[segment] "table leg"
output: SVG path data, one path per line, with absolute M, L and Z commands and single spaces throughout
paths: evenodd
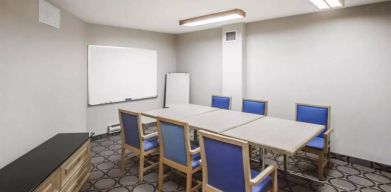
M 259 162 L 260 162 L 261 171 L 263 171 L 265 168 L 265 149 L 264 148 L 260 148 L 260 158 Z
M 196 129 L 193 129 L 193 140 L 194 144 L 198 144 L 198 134 Z
M 287 156 L 288 155 L 284 155 L 284 160 L 283 158 L 284 164 L 284 171 L 287 172 L 288 168 L 288 160 L 289 160 Z

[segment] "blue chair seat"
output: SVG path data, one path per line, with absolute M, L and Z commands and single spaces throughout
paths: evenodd
M 192 155 L 192 167 L 193 169 L 198 167 L 198 165 L 199 167 L 201 163 L 200 162 L 201 158 L 200 153 L 195 153 L 197 154 Z M 191 144 L 191 148 L 192 150 L 198 148 L 198 146 Z
M 147 151 L 157 148 L 159 145 L 158 141 L 158 137 L 156 136 L 145 140 L 144 143 L 144 151 Z
M 201 158 L 199 154 L 194 155 L 192 156 L 193 158 L 192 163 L 192 167 L 193 169 L 199 167 L 201 164 L 201 160 L 200 162 Z
M 272 178 L 273 177 L 269 176 L 267 177 L 256 186 L 255 185 L 252 189 L 252 192 L 265 192 L 271 189 L 272 187 Z M 256 176 L 260 173 L 254 170 L 251 170 L 251 175 L 252 179 L 256 177 Z
M 193 144 L 191 144 L 191 150 L 193 150 L 197 148 L 199 147 Z M 201 157 L 200 156 L 200 153 L 197 153 L 193 155 L 193 159 L 197 156 Z
M 324 149 L 324 138 L 320 137 L 317 137 L 315 138 L 308 143 L 307 146 L 308 147 L 316 149 L 320 149 L 320 150 Z

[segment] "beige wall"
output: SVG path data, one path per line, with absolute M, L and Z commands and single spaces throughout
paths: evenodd
M 195 104 L 206 105 L 211 105 L 211 94 L 221 94 L 222 92 L 222 49 L 222 37 L 221 39 L 222 29 L 213 29 L 193 33 L 189 33 L 177 36 L 177 72 L 186 72 L 190 73 L 191 84 L 190 87 L 190 102 Z
M 38 22 L 38 0 L 0 0 L 0 128 L 1 132 L 0 147 L 0 168 L 56 134 L 60 132 L 86 132 L 86 97 L 87 93 L 86 70 L 85 25 L 82 21 L 62 10 L 61 29 L 56 29 Z
M 3 137 L 0 142 L 0 168 L 58 132 L 70 132 L 93 131 L 99 134 L 104 133 L 108 124 L 118 123 L 117 109 L 144 110 L 163 106 L 164 74 L 168 72 L 189 72 L 191 76 L 191 103 L 210 105 L 210 94 L 221 94 L 222 72 L 222 55 L 221 29 L 214 29 L 174 36 L 160 33 L 87 24 L 62 10 L 61 29 L 56 29 L 38 22 L 38 0 L 0 0 L 0 128 Z M 391 156 L 384 154 L 390 147 L 391 123 L 389 118 L 391 91 L 390 63 L 391 59 L 391 2 L 374 5 L 272 20 L 247 24 L 245 80 L 247 97 L 270 100 L 270 115 L 285 118 L 293 118 L 294 102 L 328 104 L 332 106 L 332 125 L 336 130 L 333 136 L 333 151 L 391 165 Z M 158 98 L 110 105 L 87 107 L 87 44 L 96 44 L 145 48 L 158 50 Z
M 158 54 L 158 97 L 155 99 L 149 99 L 115 104 L 95 106 L 89 106 L 87 110 L 87 126 L 89 131 L 96 132 L 96 134 L 101 134 L 106 133 L 108 125 L 119 123 L 118 114 L 118 108 L 139 111 L 163 107 L 164 91 L 164 80 L 166 72 L 176 72 L 176 67 L 175 36 L 167 34 L 131 29 L 126 29 L 114 27 L 110 27 L 101 25 L 87 24 L 87 44 L 118 46 L 152 49 L 157 50 Z
M 175 36 L 166 34 L 146 31 L 87 24 L 61 9 L 61 29 L 56 29 L 38 22 L 38 0 L 25 1 L 21 0 L 0 0 L 0 95 L 0 127 L 2 131 L 3 138 L 0 142 L 0 168 L 59 132 L 81 132 L 90 131 L 99 134 L 105 133 L 107 125 L 118 123 L 117 110 L 121 108 L 132 110 L 146 110 L 163 106 L 164 76 L 167 72 L 176 72 Z M 153 49 L 158 50 L 158 98 L 108 105 L 87 107 L 87 44 L 122 46 Z
M 332 109 L 331 125 L 335 130 L 332 136 L 332 151 L 360 158 L 391 165 L 391 156 L 385 153 L 391 148 L 391 122 L 390 118 L 391 104 L 390 100 L 391 96 L 391 2 L 328 12 L 247 24 L 247 88 L 247 97 L 265 99 L 270 101 L 269 112 L 271 116 L 294 119 L 294 102 L 331 105 Z
M 391 122 L 390 118 L 391 104 L 389 100 L 391 96 L 391 2 L 338 10 L 251 23 L 246 25 L 246 48 L 245 97 L 269 100 L 269 115 L 294 120 L 294 103 L 298 102 L 331 105 L 332 109 L 331 125 L 335 130 L 332 137 L 332 151 L 335 152 L 391 165 L 391 156 L 386 153 L 391 147 Z M 218 91 L 221 86 L 221 64 L 219 60 L 221 47 L 217 40 L 221 38 L 221 34 L 212 30 L 179 35 L 177 43 L 178 51 L 178 57 L 177 69 L 192 74 L 191 101 L 198 104 L 208 104 L 211 92 Z

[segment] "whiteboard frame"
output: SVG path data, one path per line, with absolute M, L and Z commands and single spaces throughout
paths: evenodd
M 88 107 L 100 106 L 104 105 L 115 104 L 130 102 L 135 101 L 145 100 L 152 99 L 157 99 L 158 97 L 159 88 L 158 87 L 158 78 L 156 78 L 156 93 L 154 96 L 150 96 L 141 98 L 133 99 L 126 99 L 122 101 L 109 102 L 103 103 L 94 104 L 90 104 L 90 85 L 89 87 L 90 79 L 90 59 L 91 61 L 90 55 L 90 51 L 89 47 L 96 47 L 115 48 L 133 48 L 133 47 L 113 46 L 101 45 L 97 45 L 89 44 L 91 45 L 87 45 L 87 103 Z M 156 63 L 156 74 L 158 77 L 158 63 Z M 157 55 L 156 55 L 158 59 L 158 55 L 157 50 L 155 50 Z M 143 48 L 134 48 L 137 49 L 145 49 Z

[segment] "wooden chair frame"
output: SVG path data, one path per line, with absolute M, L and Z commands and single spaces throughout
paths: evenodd
M 192 155 L 196 154 L 200 152 L 200 147 L 192 150 L 191 147 L 189 135 L 189 124 L 187 123 L 161 117 L 157 117 L 157 125 L 160 144 L 160 152 L 159 173 L 159 177 L 158 190 L 162 192 L 163 186 L 163 181 L 165 176 L 164 173 L 164 165 L 174 168 L 186 174 L 186 192 L 194 191 L 200 187 L 201 187 L 201 182 L 197 182 L 197 185 L 192 188 L 192 181 L 193 181 L 192 177 L 194 173 L 201 170 L 201 166 L 194 169 L 192 167 Z M 183 127 L 184 131 L 185 143 L 187 160 L 187 164 L 186 166 L 179 163 L 173 161 L 164 157 L 164 146 L 163 141 L 164 143 L 163 137 L 161 131 L 161 121 L 168 123 L 176 125 Z M 177 138 L 180 139 L 182 138 Z
M 330 147 L 331 149 L 330 142 L 330 136 L 334 129 L 330 127 L 331 117 L 331 107 L 329 106 L 316 105 L 312 104 L 296 103 L 295 110 L 295 120 L 297 120 L 297 108 L 299 105 L 313 107 L 326 108 L 328 112 L 327 116 L 328 116 L 326 131 L 322 134 L 324 134 L 324 146 L 323 150 L 311 148 L 305 146 L 302 150 L 302 151 L 318 155 L 318 176 L 319 180 L 325 180 L 324 170 L 327 165 L 330 169 L 331 167 L 331 152 Z M 288 166 L 288 160 L 286 155 L 284 155 L 284 169 L 287 170 Z
M 153 154 L 158 152 L 160 148 L 153 149 L 146 151 L 144 149 L 144 141 L 147 139 L 157 136 L 157 132 L 152 133 L 147 135 L 144 135 L 143 127 L 141 121 L 141 113 L 133 112 L 120 109 L 119 110 L 119 115 L 121 131 L 121 160 L 120 164 L 121 174 L 124 174 L 125 164 L 125 154 L 126 150 L 127 150 L 134 154 L 134 155 L 139 156 L 139 182 L 143 182 L 143 177 L 145 172 L 153 168 L 158 165 L 157 161 L 156 163 L 149 161 L 147 162 L 151 165 L 144 167 L 145 159 L 145 157 Z M 132 146 L 125 143 L 125 133 L 123 124 L 121 116 L 121 113 L 138 116 L 137 117 L 138 124 L 140 143 L 140 149 L 138 149 Z
M 249 146 L 248 142 L 216 134 L 204 131 L 199 131 L 200 141 L 201 155 L 202 161 L 203 179 L 202 186 L 203 192 L 218 192 L 222 191 L 208 184 L 208 174 L 207 167 L 208 167 L 206 158 L 205 154 L 204 137 L 209 138 L 231 144 L 239 146 L 242 148 L 242 153 L 244 173 L 245 183 L 246 192 L 252 192 L 252 187 L 257 185 L 263 181 L 267 176 L 272 175 L 272 187 L 271 192 L 278 192 L 277 177 L 277 169 L 276 165 L 270 165 L 255 177 L 256 178 L 251 179 L 251 175 L 249 155 Z
M 217 95 L 213 94 L 211 97 L 211 105 L 209 106 L 212 106 L 213 100 L 213 96 L 218 97 L 224 97 L 229 98 L 229 102 L 230 100 L 229 105 L 229 109 L 227 110 L 231 110 L 232 106 L 232 97 L 230 96 Z
M 242 106 L 241 110 L 243 113 L 244 105 L 244 101 L 250 101 L 257 102 L 261 102 L 265 103 L 265 111 L 264 116 L 267 116 L 268 110 L 268 101 L 264 100 L 259 100 L 251 99 L 243 98 L 242 101 Z

